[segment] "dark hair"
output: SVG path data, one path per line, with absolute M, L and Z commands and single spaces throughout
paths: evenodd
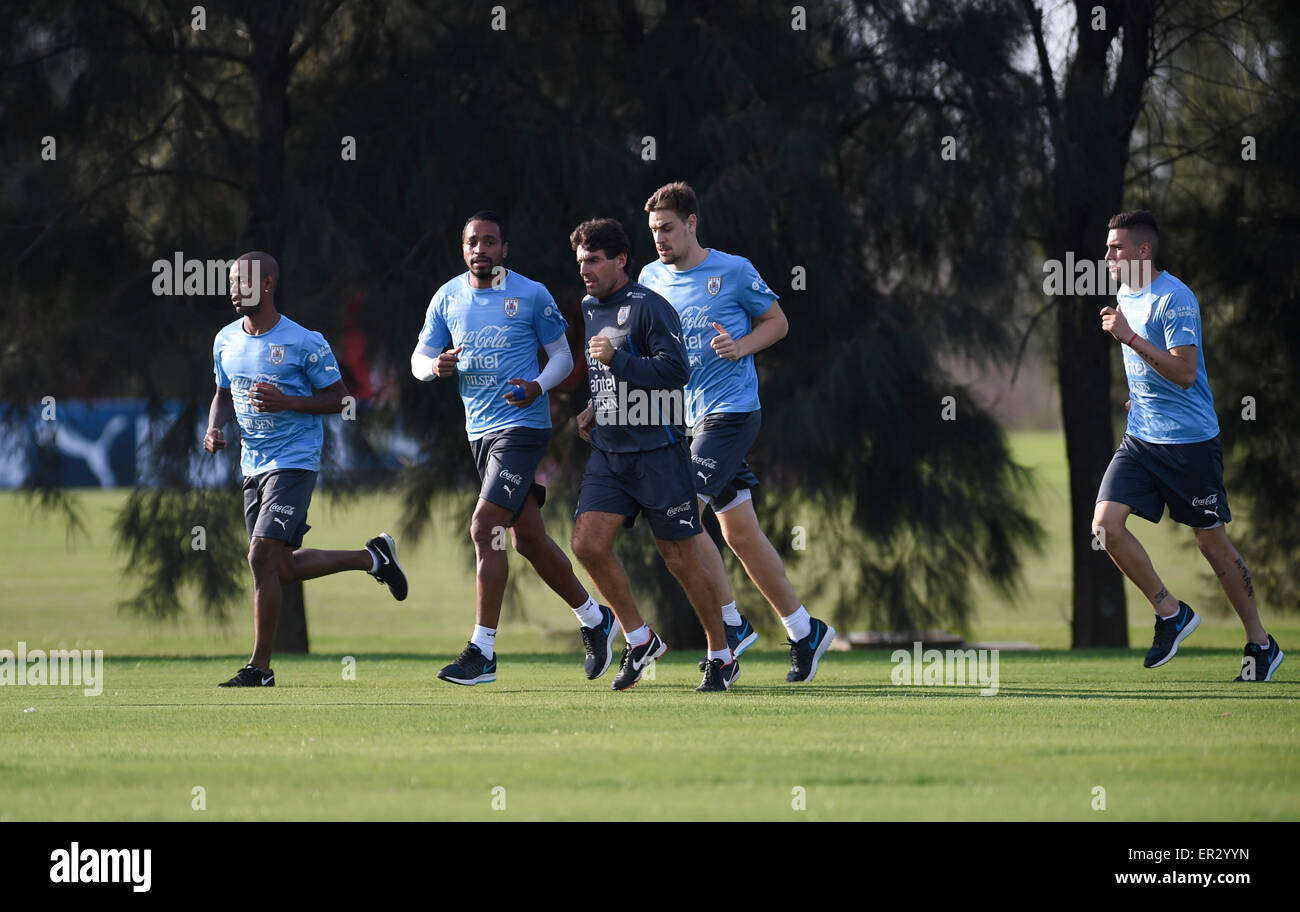
M 462 240 L 464 236 L 465 229 L 472 221 L 486 221 L 495 223 L 497 225 L 502 243 L 506 243 L 506 223 L 494 210 L 480 210 L 472 215 L 467 219 L 462 227 Z
M 629 268 L 631 263 L 629 238 L 620 222 L 611 218 L 601 218 L 584 221 L 572 231 L 570 238 L 571 248 L 576 251 L 580 246 L 592 251 L 601 250 L 607 258 L 614 259 L 620 254 L 627 254 Z
M 696 192 L 685 182 L 679 181 L 667 184 L 659 188 L 647 201 L 644 208 L 646 213 L 650 213 L 658 209 L 669 209 L 674 210 L 679 214 L 683 221 L 690 215 L 698 215 L 699 209 L 699 204 Z
M 1107 225 L 1108 229 L 1125 229 L 1132 230 L 1136 240 L 1140 243 L 1151 243 L 1153 259 L 1158 250 L 1160 238 L 1158 225 L 1155 216 L 1148 210 L 1133 210 L 1119 213 L 1111 217 Z

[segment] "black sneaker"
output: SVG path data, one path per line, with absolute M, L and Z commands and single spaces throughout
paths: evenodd
M 758 635 L 745 616 L 741 615 L 741 624 L 733 626 L 724 624 L 727 643 L 735 658 L 739 658 L 741 654 L 753 645 L 758 640 Z
M 721 658 L 715 658 L 704 663 L 704 677 L 702 683 L 696 688 L 696 692 L 709 692 L 726 691 L 740 676 L 740 664 L 733 656 L 732 662 L 724 664 Z
M 636 647 L 626 644 L 622 657 L 619 671 L 612 683 L 612 689 L 620 691 L 628 689 L 640 680 L 645 670 L 651 663 L 664 655 L 668 649 L 667 645 L 661 640 L 657 634 L 651 631 L 650 639 L 644 644 Z
M 224 687 L 257 687 L 261 686 L 270 687 L 275 686 L 274 672 L 270 670 L 263 670 L 250 663 L 244 667 L 233 677 L 227 681 L 217 686 Z
M 1200 619 L 1190 607 L 1180 601 L 1178 613 L 1168 619 L 1156 617 L 1153 644 L 1144 659 L 1144 666 L 1148 668 L 1160 667 L 1174 657 L 1180 644 L 1200 625 Z
M 586 653 L 584 669 L 588 680 L 595 680 L 607 671 L 612 661 L 613 640 L 620 630 L 620 624 L 609 608 L 601 605 L 602 621 L 595 627 L 582 626 L 580 630 Z
M 817 671 L 818 663 L 835 637 L 836 631 L 824 622 L 814 617 L 810 619 L 810 633 L 799 641 L 786 640 L 791 650 L 791 668 L 786 677 L 787 682 L 809 682 L 813 680 Z
M 496 682 L 497 660 L 495 656 L 490 660 L 486 659 L 479 647 L 470 642 L 455 662 L 442 668 L 437 675 L 439 679 L 460 685 L 471 686 L 482 683 Z
M 1236 682 L 1268 682 L 1286 657 L 1270 633 L 1267 647 L 1262 647 L 1252 642 L 1247 644 L 1243 652 L 1242 673 L 1233 680 Z
M 366 541 L 366 548 L 375 555 L 379 565 L 371 574 L 379 583 L 386 584 L 396 601 L 402 601 L 407 597 L 408 591 L 407 578 L 398 561 L 395 542 L 387 532 Z

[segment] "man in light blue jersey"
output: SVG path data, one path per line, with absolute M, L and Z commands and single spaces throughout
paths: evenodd
M 680 317 L 691 373 L 686 388 L 692 467 L 700 512 L 712 505 L 726 542 L 787 629 L 792 656 L 787 682 L 810 682 L 835 635 L 834 629 L 808 613 L 793 590 L 780 557 L 758 524 L 750 493 L 760 482 L 744 461 L 757 436 L 761 416 L 754 356 L 785 336 L 788 324 L 775 295 L 747 259 L 700 246 L 697 237 L 699 202 L 694 190 L 682 181 L 661 186 L 644 205 L 659 260 L 643 267 L 638 281 L 667 298 Z M 719 550 L 708 535 L 700 535 L 701 560 L 710 571 L 720 598 L 730 647 L 738 657 L 757 640 L 757 633 L 737 608 Z
M 213 352 L 216 387 L 203 446 L 213 454 L 227 445 L 223 429 L 233 415 L 238 420 L 241 436 L 244 507 L 250 546 L 248 558 L 254 581 L 255 645 L 248 664 L 222 686 L 275 686 L 270 662 L 281 605 L 281 583 L 311 579 L 347 570 L 363 570 L 375 576 L 400 601 L 407 596 L 407 580 L 397 560 L 395 544 L 387 532 L 369 540 L 362 551 L 328 551 L 302 548 L 307 512 L 319 468 L 323 434 L 321 415 L 342 412 L 347 391 L 331 348 L 320 333 L 310 331 L 278 312 L 274 300 L 279 278 L 279 266 L 271 255 L 258 251 L 242 255 L 230 268 L 231 301 L 240 317 L 216 335 Z
M 1150 212 L 1139 210 L 1117 214 L 1109 221 L 1106 258 L 1112 277 L 1124 282 L 1117 296 L 1118 307 L 1101 309 L 1101 327 L 1121 343 L 1130 398 L 1127 431 L 1102 480 L 1093 521 L 1094 533 L 1118 568 L 1144 593 L 1156 613 L 1154 641 L 1144 660 L 1145 667 L 1158 667 L 1173 658 L 1184 639 L 1199 626 L 1200 618 L 1187 604 L 1175 598 L 1162 582 L 1141 544 L 1125 527 L 1130 512 L 1158 523 L 1167 504 L 1172 520 L 1194 528 L 1199 549 L 1214 570 L 1248 634 L 1239 681 L 1270 681 L 1285 656 L 1261 624 L 1249 570 L 1226 534 L 1225 524 L 1231 520 L 1223 478 L 1219 429 L 1205 367 L 1199 303 L 1188 287 L 1169 273 L 1153 269 L 1160 242 L 1157 222 Z
M 462 229 L 462 250 L 468 271 L 445 283 L 433 296 L 411 362 L 413 376 L 425 381 L 459 375 L 459 391 L 465 407 L 467 436 L 483 486 L 469 527 L 477 558 L 476 622 L 469 642 L 458 658 L 439 672 L 439 679 L 468 686 L 497 680 L 495 641 L 508 571 L 503 532 L 508 527 L 515 550 L 529 561 L 542 579 L 569 605 L 579 619 L 586 656 L 584 670 L 589 680 L 602 676 L 612 661 L 612 641 L 620 626 L 611 611 L 594 600 L 578 580 L 564 551 L 547 535 L 540 510 L 545 501 L 546 489 L 533 479 L 552 435 L 548 391 L 572 372 L 573 360 L 565 335 L 567 324 L 546 287 L 502 266 L 508 252 L 504 222 L 495 212 L 483 210 L 470 217 Z M 545 370 L 539 370 L 537 348 L 544 347 L 548 358 Z

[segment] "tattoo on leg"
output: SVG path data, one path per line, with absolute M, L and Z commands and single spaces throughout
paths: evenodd
M 1235 562 L 1240 569 L 1247 588 L 1247 593 L 1249 597 L 1253 598 L 1254 594 L 1252 577 L 1248 569 L 1241 558 L 1239 556 Z
M 1157 605 L 1170 595 L 1167 587 L 1163 587 L 1152 599 L 1153 605 Z

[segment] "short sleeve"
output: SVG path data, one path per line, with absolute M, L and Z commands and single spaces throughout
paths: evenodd
M 560 309 L 547 289 L 539 285 L 533 301 L 533 325 L 539 341 L 543 344 L 547 344 L 559 338 L 565 331 L 567 327 L 567 322 L 560 313 Z
M 768 286 L 756 269 L 748 260 L 744 260 L 738 274 L 741 284 L 738 294 L 738 302 L 750 317 L 757 317 L 767 312 L 778 297 Z
M 1194 296 L 1188 291 L 1180 289 L 1170 296 L 1161 320 L 1166 350 L 1182 346 L 1195 346 L 1200 347 L 1202 330 L 1198 304 Z
M 304 343 L 307 350 L 303 362 L 303 369 L 309 381 L 314 389 L 324 389 L 337 383 L 341 378 L 338 364 L 329 344 L 319 332 L 308 333 Z
M 214 341 L 213 351 L 214 373 L 217 387 L 224 389 L 229 389 L 231 385 L 230 380 L 223 367 L 221 359 L 222 347 L 222 338 L 219 334 Z
M 431 300 L 426 313 L 426 317 L 419 336 L 419 343 L 440 352 L 451 342 L 451 334 L 442 311 L 442 306 L 444 299 L 440 291 Z

